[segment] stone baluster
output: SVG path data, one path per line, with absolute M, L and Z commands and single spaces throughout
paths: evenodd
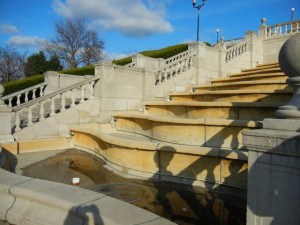
M 23 94 L 25 95 L 24 100 L 25 102 L 24 103 L 28 102 L 28 96 L 29 92 L 28 91 Z
M 11 108 L 12 107 L 12 103 L 13 97 L 12 97 L 8 99 L 8 107 Z
M 16 113 L 15 124 L 15 132 L 22 130 L 21 129 L 20 124 L 21 126 L 20 115 L 21 111 L 17 111 Z
M 17 103 L 16 101 L 17 106 L 20 105 L 21 101 L 20 103 L 20 99 L 21 95 L 17 95 Z
M 44 86 L 43 86 L 41 87 L 40 88 L 40 97 L 44 96 Z
M 61 112 L 65 111 L 66 107 L 65 98 L 65 93 L 62 93 L 61 96 L 61 111 L 60 109 Z
M 45 119 L 44 114 L 45 111 L 44 108 L 45 101 L 41 101 L 43 102 L 40 102 L 40 116 L 39 121 L 43 121 Z
M 71 107 L 74 107 L 75 105 L 75 91 L 77 90 L 74 89 L 72 90 L 70 91 L 72 91 L 71 102 Z
M 89 88 L 90 86 L 90 97 L 91 99 L 94 95 L 94 87 L 95 81 L 93 81 L 88 84 L 90 84 Z
M 51 107 L 50 105 L 51 111 L 50 116 L 54 116 L 56 114 L 55 111 L 55 97 L 52 97 L 51 100 Z
M 32 106 L 28 107 L 28 117 L 27 115 L 28 119 L 27 117 L 28 121 L 27 126 L 32 126 L 33 125 L 32 118 Z
M 36 99 L 36 89 L 37 91 L 36 87 L 34 90 L 33 88 L 32 94 L 32 98 L 33 100 Z
M 177 74 L 180 74 L 181 70 L 181 62 L 178 62 L 177 65 L 177 69 L 176 70 Z
M 84 101 L 84 93 L 85 89 L 83 84 L 81 87 L 81 96 L 80 103 L 83 103 Z

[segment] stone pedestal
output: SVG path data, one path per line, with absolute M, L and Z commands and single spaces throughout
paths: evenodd
M 248 131 L 243 133 L 243 143 L 249 149 L 248 158 L 248 188 L 247 211 L 247 225 L 280 225 L 285 224 L 294 225 L 298 225 L 300 221 L 300 120 L 280 119 L 265 119 L 263 130 L 258 130 Z

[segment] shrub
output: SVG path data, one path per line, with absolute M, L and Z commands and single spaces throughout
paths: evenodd
M 30 87 L 44 82 L 44 75 L 36 75 L 23 79 L 6 83 L 3 85 L 5 89 L 5 91 L 3 95 L 8 95 L 15 92 L 25 89 Z

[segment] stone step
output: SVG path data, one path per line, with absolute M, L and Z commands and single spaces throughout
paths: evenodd
M 244 81 L 251 81 L 270 80 L 276 80 L 283 81 L 287 79 L 287 77 L 284 73 L 280 72 L 275 72 L 277 73 L 268 73 L 256 74 L 252 74 L 244 76 L 231 76 L 228 78 L 224 78 L 213 80 L 210 82 L 213 84 L 228 83 Z
M 241 73 L 242 72 L 257 71 L 259 71 L 263 69 L 279 68 L 279 63 L 270 63 L 268 64 L 259 64 L 255 67 L 254 68 L 250 68 L 242 69 Z
M 203 91 L 200 93 L 194 92 L 196 93 L 178 93 L 170 94 L 171 101 L 176 102 L 197 102 L 195 101 L 202 102 L 286 102 L 290 99 L 292 95 L 292 91 L 290 89 L 286 90 L 285 89 L 281 90 L 261 90 L 259 89 L 253 90 L 232 90 L 210 91 Z
M 262 89 L 266 90 L 287 89 L 292 89 L 287 85 L 285 77 L 284 79 L 274 80 L 263 80 L 255 81 L 257 80 L 247 81 L 230 82 L 226 83 L 217 83 L 206 85 L 193 86 L 193 88 L 192 88 L 194 92 L 206 91 L 211 90 L 209 91 L 216 90 L 233 90 Z
M 231 73 L 230 72 L 229 77 L 233 78 L 234 77 L 239 77 L 244 76 L 255 75 L 269 73 L 280 73 L 284 74 L 281 69 L 280 67 L 276 67 L 274 68 L 262 68 L 249 70 L 236 73 Z
M 242 149 L 242 131 L 262 127 L 262 123 L 258 121 L 246 120 L 213 119 L 203 119 L 177 118 L 150 116 L 139 113 L 118 112 L 114 114 L 115 124 L 115 129 L 119 132 L 123 132 L 146 137 L 152 140 L 160 141 L 168 143 L 187 145 L 225 148 Z
M 198 118 L 208 118 L 223 119 L 246 120 L 262 120 L 265 118 L 276 118 L 274 113 L 277 108 L 285 103 L 285 102 L 222 102 L 176 102 L 154 101 L 149 101 L 144 103 L 144 111 L 145 115 L 156 116 L 168 117 L 189 118 L 195 119 Z

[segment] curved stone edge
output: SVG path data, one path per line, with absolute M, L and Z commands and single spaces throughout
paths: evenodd
M 147 224 L 156 225 L 164 224 L 168 225 L 173 223 L 159 216 L 130 204 L 99 193 L 73 186 L 21 176 L 9 172 L 4 170 L 0 169 L 0 219 L 5 220 L 13 224 L 50 225 L 54 224 L 58 225 L 62 224 L 66 225 L 87 224 L 108 224 L 112 225 L 117 224 Z

